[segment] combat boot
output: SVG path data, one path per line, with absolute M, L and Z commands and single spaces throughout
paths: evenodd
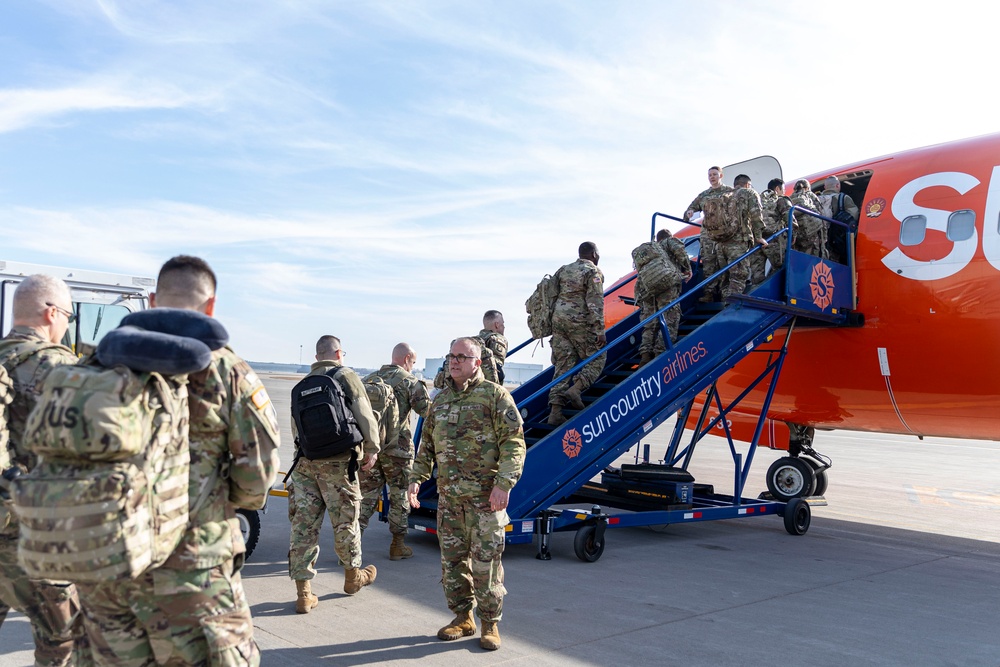
M 563 414 L 561 405 L 552 405 L 549 417 L 548 418 L 547 423 L 552 426 L 559 426 L 567 421 L 567 417 Z
M 395 561 L 405 559 L 412 557 L 413 553 L 412 549 L 404 544 L 405 534 L 393 534 L 392 541 L 390 546 L 389 559 Z
M 471 609 L 469 611 L 458 613 L 453 621 L 439 630 L 437 636 L 440 640 L 449 641 L 456 640 L 468 636 L 473 636 L 476 632 L 476 628 Z
M 582 396 L 583 387 L 579 381 L 577 381 L 564 393 L 564 397 L 569 401 L 570 406 L 578 410 L 583 410 L 585 406 Z
M 653 353 L 647 351 L 642 353 L 640 360 L 640 367 L 650 362 L 654 357 Z
M 345 578 L 344 591 L 349 595 L 353 595 L 362 588 L 374 582 L 377 575 L 377 570 L 374 565 L 370 565 L 363 568 L 349 568 L 345 570 Z
M 490 650 L 496 650 L 500 648 L 501 644 L 501 639 L 499 634 L 497 622 L 491 621 L 483 621 L 480 641 L 480 645 L 483 649 Z
M 311 584 L 310 580 L 296 580 L 297 595 L 296 606 L 296 612 L 301 614 L 308 613 L 314 608 L 318 606 L 318 597 L 311 592 Z

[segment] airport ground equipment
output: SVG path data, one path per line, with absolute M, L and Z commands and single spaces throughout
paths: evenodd
M 578 411 L 563 407 L 569 421 L 557 427 L 547 425 L 549 389 L 556 383 L 551 366 L 512 393 L 522 416 L 528 448 L 523 475 L 512 491 L 507 512 L 512 522 L 506 527 L 508 543 L 537 542 L 539 559 L 550 559 L 549 536 L 556 531 L 576 531 L 575 552 L 584 561 L 597 561 L 604 549 L 606 529 L 780 514 L 789 533 L 799 535 L 809 530 L 811 502 L 804 499 L 815 487 L 814 466 L 793 469 L 805 478 L 799 493 L 780 499 L 743 497 L 756 446 L 790 341 L 797 326 L 848 326 L 853 320 L 852 267 L 794 251 L 788 243 L 785 267 L 771 274 L 749 294 L 731 297 L 727 304 L 704 304 L 698 300 L 708 280 L 696 273 L 680 298 L 642 322 L 637 311 L 607 331 L 606 361 L 601 377 L 584 394 L 585 409 Z M 700 440 L 720 424 L 730 447 L 734 469 L 734 495 L 716 494 L 712 485 L 698 484 L 687 470 Z M 760 384 L 768 390 L 753 439 L 742 451 L 729 432 L 725 416 Z M 615 468 L 610 466 L 645 435 L 675 415 L 679 415 L 667 449 L 660 461 Z M 715 381 L 749 354 L 767 354 L 766 369 L 737 397 L 725 405 L 715 388 Z M 433 477 L 420 490 L 421 507 L 410 512 L 411 527 L 436 533 L 437 488 Z M 644 324 L 656 318 L 668 349 L 640 368 L 638 348 Z M 663 314 L 678 301 L 684 312 L 678 341 L 671 346 Z M 699 395 L 705 396 L 693 435 L 684 444 L 684 427 Z M 775 330 L 788 329 L 781 346 L 774 342 Z M 768 241 L 787 243 L 783 229 Z M 567 376 L 584 367 L 596 354 L 569 370 Z M 714 407 L 719 414 L 709 419 L 709 407 Z M 560 507 L 585 503 L 586 509 Z

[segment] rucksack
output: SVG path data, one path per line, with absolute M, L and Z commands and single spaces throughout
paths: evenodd
M 544 276 L 528 299 L 525 304 L 528 316 L 527 323 L 533 339 L 539 339 L 552 335 L 552 316 L 559 290 L 558 271 L 555 277 L 548 275 Z
M 702 224 L 704 229 L 708 231 L 711 239 L 717 242 L 725 242 L 736 236 L 739 227 L 736 209 L 736 191 L 728 191 L 723 193 L 706 198 L 702 204 L 704 215 Z
M 681 276 L 673 262 L 659 242 L 652 241 L 644 243 L 632 250 L 632 257 L 642 286 L 642 290 L 647 296 L 661 293 L 678 286 L 681 281 Z
M 34 469 L 13 481 L 13 500 L 20 524 L 18 557 L 29 577 L 87 583 L 132 579 L 162 564 L 175 549 L 188 526 L 188 474 L 190 465 L 186 377 L 168 378 L 154 372 L 135 372 L 121 365 L 110 368 L 88 363 L 55 367 L 48 373 L 35 406 L 26 420 L 24 447 L 41 458 Z
M 292 413 L 297 429 L 297 444 L 304 457 L 310 460 L 323 459 L 352 451 L 364 441 L 355 418 L 349 407 L 349 399 L 335 377 L 345 369 L 340 367 L 326 373 L 306 376 L 294 386 L 291 393 Z
M 9 525 L 12 506 L 7 480 L 4 473 L 13 466 L 13 456 L 10 449 L 9 434 L 7 423 L 7 407 L 13 400 L 13 387 L 6 369 L 0 364 L 0 532 Z
M 380 447 L 384 450 L 398 438 L 400 427 L 400 412 L 398 402 L 393 388 L 379 375 L 372 373 L 364 378 L 363 383 L 376 420 L 379 426 L 380 442 Z

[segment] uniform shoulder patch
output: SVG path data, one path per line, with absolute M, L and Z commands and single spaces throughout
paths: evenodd
M 256 408 L 260 410 L 270 403 L 269 395 L 264 387 L 260 385 L 251 395 L 251 400 Z
M 517 409 L 512 407 L 506 410 L 503 415 L 505 421 L 510 425 L 515 427 L 520 426 L 522 422 L 521 417 Z

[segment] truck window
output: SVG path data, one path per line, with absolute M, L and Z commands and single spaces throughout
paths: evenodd
M 76 308 L 78 320 L 76 326 L 69 329 L 63 343 L 77 351 L 77 342 L 92 346 L 96 346 L 103 336 L 118 326 L 123 318 L 131 312 L 125 305 L 111 305 L 88 303 L 76 303 Z M 75 339 L 79 331 L 79 340 Z

